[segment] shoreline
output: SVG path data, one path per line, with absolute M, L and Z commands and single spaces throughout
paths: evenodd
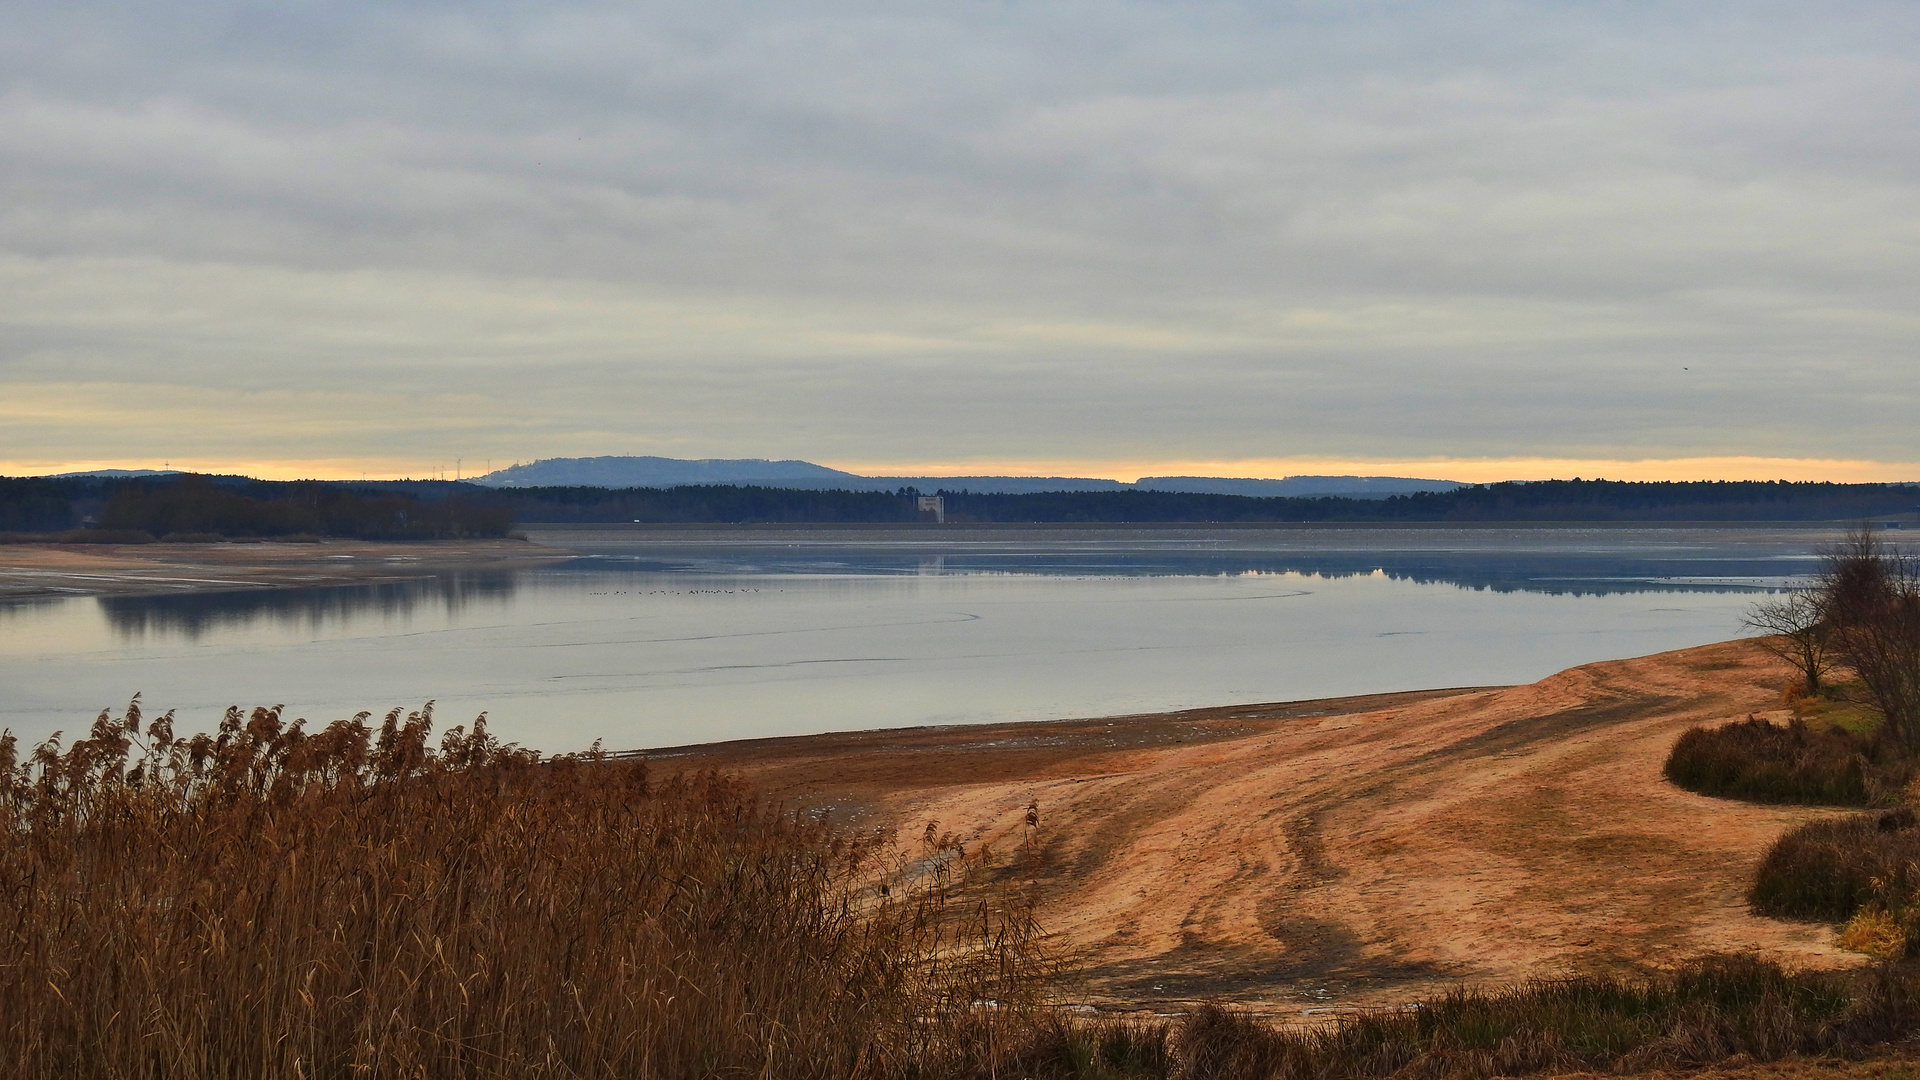
M 611 760 L 641 760 L 675 770 L 687 767 L 747 771 L 773 797 L 801 795 L 807 783 L 817 781 L 816 766 L 824 763 L 830 770 L 844 757 L 859 756 L 874 764 L 873 773 L 885 773 L 883 760 L 920 761 L 948 754 L 985 755 L 980 774 L 1041 769 L 1111 751 L 1131 751 L 1169 745 L 1199 745 L 1268 732 L 1292 721 L 1348 716 L 1452 697 L 1506 690 L 1512 686 L 1494 685 L 1421 689 L 1282 701 L 1227 704 L 1165 711 L 1036 720 L 924 725 L 747 738 L 607 752 Z M 939 783 L 943 777 L 916 771 L 917 784 Z
M 1860 522 L 1855 519 L 1610 519 L 1518 519 L 1404 520 L 1380 519 L 1180 521 L 984 521 L 708 522 L 689 521 L 535 522 L 515 524 L 517 532 L 557 532 L 603 530 L 658 531 L 829 531 L 833 530 L 954 531 L 1007 530 L 1012 531 L 1199 530 L 1412 529 L 1419 530 L 1596 528 L 1615 529 L 1716 528 L 1844 529 Z M 1879 515 L 1867 520 L 1879 522 L 1920 525 L 1920 514 Z
M 319 586 L 390 583 L 454 572 L 501 571 L 577 558 L 577 553 L 522 540 L 391 542 L 328 539 L 310 543 L 273 542 L 161 543 L 131 545 L 0 544 L 0 603 L 105 595 L 127 596 L 229 591 L 271 590 Z
M 1627 976 L 1706 952 L 1745 951 L 1795 967 L 1850 968 L 1866 959 L 1834 947 L 1832 927 L 1753 917 L 1744 902 L 1748 881 L 1766 846 L 1790 826 L 1845 810 L 1751 804 L 1696 795 L 1665 782 L 1661 763 L 1681 730 L 1753 717 L 1784 719 L 1779 689 L 1792 673 L 1749 640 L 1740 640 L 1578 666 L 1534 683 L 1242 705 L 1104 718 L 847 732 L 664 748 L 641 755 L 663 773 L 711 768 L 735 774 L 793 812 L 828 813 L 854 832 L 893 835 L 909 859 L 927 829 L 952 839 L 994 879 L 1031 899 L 1055 946 L 1083 972 L 1069 999 L 1103 1009 L 1177 1009 L 1212 998 L 1271 1015 L 1302 1017 L 1418 1001 L 1464 983 L 1491 985 L 1570 972 Z

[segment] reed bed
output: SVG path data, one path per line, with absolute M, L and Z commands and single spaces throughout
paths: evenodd
M 711 773 L 657 779 L 645 766 L 586 755 L 552 759 L 493 740 L 481 720 L 430 745 L 431 711 L 340 721 L 311 734 L 273 709 L 230 710 L 217 732 L 176 739 L 170 714 L 143 723 L 137 700 L 120 718 L 102 714 L 88 736 L 63 748 L 56 738 L 22 757 L 12 737 L 0 738 L 0 1046 L 0 1078 L 885 1077 L 972 1073 L 1028 1014 L 1047 972 L 1029 912 L 951 889 L 952 866 L 878 890 L 898 854 L 886 836 L 855 837 L 761 801 L 735 780 Z

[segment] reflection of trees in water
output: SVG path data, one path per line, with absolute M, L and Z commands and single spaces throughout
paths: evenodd
M 1755 586 L 1743 582 L 1778 579 L 1786 575 L 1781 563 L 1771 560 L 1680 560 L 1556 555 L 1546 556 L 1477 553 L 1469 555 L 1421 555 L 1412 557 L 1322 556 L 1288 560 L 1288 571 L 1337 578 L 1382 574 L 1389 579 L 1425 584 L 1448 584 L 1475 591 L 1526 592 L 1573 596 L 1597 596 L 1657 592 L 1712 592 L 1745 591 Z
M 409 614 L 423 606 L 437 606 L 451 614 L 476 601 L 504 601 L 516 591 L 515 574 L 497 572 L 457 572 L 429 578 L 388 583 L 307 588 L 188 593 L 130 597 L 99 597 L 99 603 L 111 627 L 124 638 L 166 633 L 193 639 L 215 629 L 243 628 L 264 622 L 317 629 L 368 615 L 389 616 Z
M 28 614 L 34 614 L 51 607 L 69 602 L 74 598 L 69 596 L 36 596 L 32 597 L 0 598 L 0 622 Z
M 1714 581 L 1777 581 L 1788 565 L 1773 559 L 1666 559 L 1597 554 L 1485 552 L 1178 553 L 1174 552 L 985 553 L 979 552 L 911 553 L 833 549 L 802 554 L 733 552 L 715 559 L 711 550 L 687 556 L 618 561 L 619 572 L 706 574 L 759 573 L 949 575 L 988 573 L 1053 576 L 1213 576 L 1252 573 L 1296 573 L 1337 579 L 1381 575 L 1390 580 L 1449 585 L 1474 590 L 1592 596 L 1658 592 L 1742 591 L 1752 586 Z M 166 633 L 192 639 L 211 631 L 268 623 L 317 629 L 361 617 L 406 615 L 431 604 L 452 613 L 475 601 L 504 601 L 514 594 L 519 576 L 511 572 L 468 572 L 383 584 L 97 598 L 111 628 L 124 638 Z M 563 573 L 581 573 L 578 563 Z
M 1774 582 L 1806 567 L 1771 558 L 1662 558 L 1601 553 L 1431 552 L 1321 552 L 1191 554 L 1171 552 L 985 553 L 976 551 L 927 554 L 834 548 L 797 555 L 787 552 L 735 553 L 718 560 L 707 551 L 681 559 L 653 557 L 621 562 L 623 568 L 646 572 L 955 575 L 990 573 L 1054 576 L 1213 576 L 1249 573 L 1296 573 L 1337 579 L 1381 575 L 1391 580 L 1453 585 L 1468 590 L 1594 596 L 1657 592 L 1748 591 L 1755 580 Z

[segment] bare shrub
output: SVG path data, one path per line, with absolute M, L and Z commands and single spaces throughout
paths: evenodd
M 1920 751 L 1920 561 L 1881 542 L 1864 526 L 1850 532 L 1845 541 L 1827 554 L 1818 587 L 1820 609 L 1828 629 L 1831 653 L 1853 671 L 1864 685 L 1870 701 L 1883 716 L 1886 734 L 1910 752 Z
M 1821 596 L 1817 591 L 1802 589 L 1756 601 L 1742 619 L 1745 625 L 1762 633 L 1759 644 L 1792 666 L 1801 676 L 1801 690 L 1808 696 L 1820 695 L 1833 662 L 1830 652 L 1831 627 L 1822 609 Z

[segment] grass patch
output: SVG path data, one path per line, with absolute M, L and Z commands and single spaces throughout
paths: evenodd
M 1857 678 L 1849 681 L 1828 683 L 1818 695 L 1806 695 L 1797 685 L 1788 687 L 1782 694 L 1782 703 L 1791 709 L 1795 717 L 1815 726 L 1836 727 L 1857 735 L 1865 736 L 1879 734 L 1884 722 L 1883 716 L 1866 701 L 1867 689 Z
M 1861 736 L 1872 736 L 1879 732 L 1883 724 L 1882 717 L 1870 706 L 1857 701 L 1825 699 L 1821 699 L 1809 722 L 1816 724 L 1823 724 Z
M 1713 728 L 1691 727 L 1678 738 L 1663 768 L 1666 778 L 1685 790 L 1760 803 L 1849 806 L 1895 806 L 1915 771 L 1913 759 L 1873 732 L 1864 733 L 1796 718 L 1783 726 L 1754 718 Z
M 1370 1013 L 1343 1018 L 1332 1029 L 1292 1033 L 1219 1007 L 1205 1007 L 1181 1021 L 1155 1023 L 1119 1020 L 1056 1023 L 1025 1050 L 1019 1063 L 1025 1075 L 1063 1080 L 1126 1080 L 1175 1076 L 1232 1080 L 1331 1080 L 1360 1077 L 1470 1078 L 1584 1071 L 1632 1071 L 1700 1066 L 1738 1055 L 1765 1062 L 1797 1054 L 1854 1054 L 1906 1031 L 1918 1014 L 1914 986 L 1885 972 L 1852 984 L 1842 976 L 1788 972 L 1773 964 L 1746 957 L 1716 957 L 1695 962 L 1669 975 L 1640 980 L 1597 977 L 1535 981 L 1504 990 L 1456 992 L 1414 1010 Z

